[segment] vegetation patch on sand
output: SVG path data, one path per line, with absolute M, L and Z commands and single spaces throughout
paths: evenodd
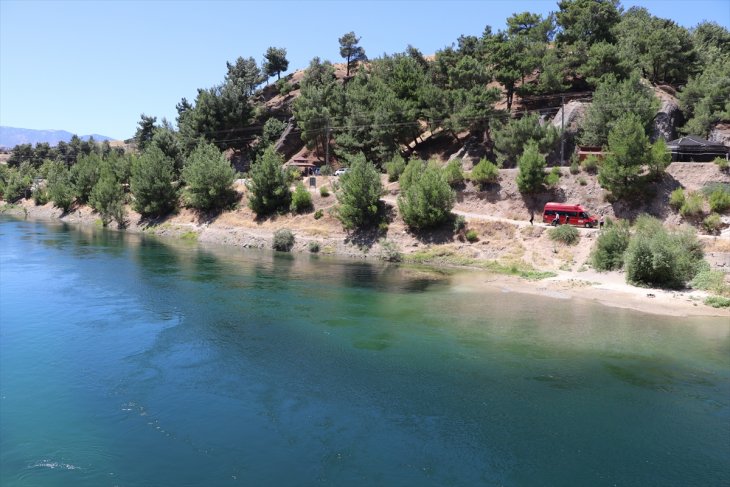
M 486 260 L 460 255 L 452 249 L 440 247 L 416 252 L 403 256 L 403 261 L 409 263 L 439 265 L 471 267 L 490 271 L 495 273 L 518 276 L 530 280 L 537 280 L 556 276 L 554 272 L 537 270 L 527 264 L 520 262 L 505 263 L 492 260 Z

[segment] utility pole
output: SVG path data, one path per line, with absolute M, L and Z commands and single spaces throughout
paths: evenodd
M 327 120 L 325 130 L 325 165 L 329 167 L 329 143 L 330 133 L 329 120 Z
M 565 95 L 561 96 L 561 166 L 565 165 L 564 164 L 564 117 L 565 99 Z

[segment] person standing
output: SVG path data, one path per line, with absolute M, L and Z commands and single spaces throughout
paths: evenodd
M 531 225 L 533 225 L 534 217 L 534 213 L 532 210 L 530 213 L 530 217 L 529 221 Z

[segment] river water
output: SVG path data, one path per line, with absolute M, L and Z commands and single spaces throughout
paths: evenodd
M 642 485 L 730 485 L 730 323 L 720 318 L 671 318 L 606 307 L 585 301 L 536 297 L 466 285 L 453 274 L 324 257 L 214 247 L 94 229 L 3 219 L 0 223 L 0 486 L 196 486 L 239 485 L 306 486 Z

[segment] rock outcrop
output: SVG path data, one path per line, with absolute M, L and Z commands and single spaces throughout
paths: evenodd
M 301 150 L 304 145 L 299 131 L 295 130 L 295 122 L 292 117 L 288 122 L 286 127 L 277 141 L 276 141 L 274 146 L 276 151 L 283 156 L 285 160 L 289 160 L 294 155 Z
M 564 122 L 564 127 L 567 134 L 575 135 L 580 127 L 583 123 L 590 103 L 582 102 L 573 100 L 568 102 L 562 107 L 558 111 L 550 124 L 559 129 Z M 563 118 L 563 111 L 564 113 L 564 121 Z
M 719 123 L 712 128 L 707 139 L 711 142 L 715 142 L 720 143 L 727 146 L 730 146 L 730 123 Z
M 670 141 L 677 138 L 677 128 L 683 118 L 678 102 L 674 97 L 662 92 L 664 96 L 659 96 L 661 103 L 660 107 L 652 122 L 652 126 L 650 140 L 653 142 L 662 137 L 665 141 Z

